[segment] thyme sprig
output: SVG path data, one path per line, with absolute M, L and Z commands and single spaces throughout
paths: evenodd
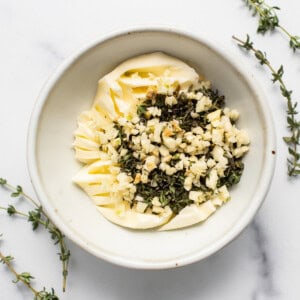
M 277 6 L 271 6 L 267 4 L 264 0 L 243 0 L 249 8 L 253 11 L 253 16 L 258 15 L 259 17 L 257 32 L 263 34 L 269 31 L 274 31 L 275 28 L 279 28 L 289 39 L 289 46 L 295 51 L 300 48 L 300 36 L 293 35 L 284 27 L 279 23 L 279 19 L 276 11 L 281 9 Z
M 253 43 L 250 39 L 248 34 L 245 41 L 233 36 L 233 39 L 237 42 L 239 46 L 253 53 L 261 65 L 265 65 L 270 71 L 272 75 L 272 82 L 274 83 L 278 82 L 280 87 L 281 95 L 286 99 L 287 103 L 287 126 L 290 132 L 290 136 L 282 137 L 288 146 L 289 158 L 287 159 L 288 167 L 288 176 L 296 176 L 300 175 L 300 154 L 299 150 L 300 142 L 300 121 L 296 119 L 298 113 L 296 109 L 298 103 L 292 100 L 292 91 L 287 88 L 283 80 L 284 69 L 282 65 L 277 70 L 272 66 L 265 53 L 255 48 Z
M 18 273 L 15 269 L 12 264 L 13 259 L 15 258 L 10 255 L 5 255 L 0 252 L 0 262 L 7 266 L 8 270 L 13 274 L 15 278 L 12 282 L 16 284 L 20 281 L 25 286 L 32 292 L 34 296 L 33 300 L 59 300 L 58 296 L 56 295 L 54 290 L 52 287 L 50 291 L 47 291 L 45 287 L 41 290 L 39 291 L 35 289 L 32 285 L 32 280 L 35 278 L 30 274 L 32 273 L 26 272 Z
M 0 210 L 5 210 L 10 217 L 16 215 L 27 218 L 28 222 L 30 222 L 32 226 L 32 230 L 36 230 L 40 225 L 47 230 L 50 234 L 51 238 L 54 242 L 55 245 L 58 245 L 60 252 L 58 253 L 60 261 L 62 262 L 62 275 L 63 277 L 62 288 L 65 293 L 68 272 L 68 268 L 70 256 L 70 251 L 67 246 L 65 242 L 65 237 L 62 233 L 51 221 L 41 206 L 31 197 L 24 192 L 21 186 L 14 186 L 8 183 L 6 179 L 0 177 L 0 186 L 4 187 L 11 191 L 11 197 L 21 197 L 25 199 L 31 203 L 34 207 L 34 209 L 30 210 L 27 213 L 17 210 L 12 204 L 7 207 L 0 207 Z

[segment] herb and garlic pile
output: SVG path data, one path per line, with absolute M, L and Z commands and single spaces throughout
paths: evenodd
M 81 115 L 78 129 L 75 133 L 75 146 L 77 158 L 87 164 L 74 179 L 92 198 L 103 215 L 112 222 L 126 227 L 143 229 L 161 226 L 159 230 L 168 230 L 184 227 L 203 221 L 230 198 L 228 188 L 239 182 L 244 167 L 242 158 L 249 149 L 249 138 L 246 132 L 237 128 L 235 124 L 239 117 L 239 112 L 225 107 L 225 98 L 211 88 L 210 82 L 200 78 L 194 70 L 182 62 L 161 53 L 155 53 L 136 58 L 123 64 L 99 81 L 100 99 L 92 110 Z M 111 107 L 102 101 L 106 85 L 110 85 L 109 96 L 112 102 Z M 120 91 L 114 87 L 116 83 L 120 86 Z M 115 80 L 113 86 L 111 76 Z
M 174 214 L 178 214 L 186 206 L 195 203 L 199 204 L 212 199 L 214 204 L 219 205 L 230 198 L 227 188 L 239 182 L 243 169 L 241 158 L 248 149 L 249 140 L 247 132 L 238 130 L 233 123 L 240 117 L 236 110 L 223 109 L 224 103 L 224 96 L 220 96 L 209 88 L 204 87 L 194 91 L 184 92 L 176 91 L 171 95 L 153 92 L 149 92 L 145 101 L 137 107 L 137 116 L 129 120 L 121 118 L 116 121 L 115 127 L 118 131 L 118 135 L 112 142 L 113 147 L 118 153 L 121 176 L 126 177 L 128 192 L 124 191 L 124 200 L 129 202 L 139 212 L 145 212 L 148 208 L 153 214 L 158 214 L 164 211 L 164 207 L 169 206 Z M 203 84 L 209 86 L 208 81 Z

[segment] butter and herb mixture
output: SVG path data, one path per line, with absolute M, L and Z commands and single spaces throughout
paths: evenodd
M 212 88 L 210 83 L 183 61 L 160 52 L 156 52 L 131 58 L 121 64 L 99 80 L 97 94 L 90 110 L 82 112 L 78 119 L 78 127 L 75 132 L 74 144 L 76 159 L 85 164 L 73 179 L 91 198 L 103 216 L 112 222 L 122 226 L 137 229 L 157 228 L 161 230 L 171 230 L 193 225 L 205 220 L 230 198 L 228 188 L 239 182 L 244 168 L 242 158 L 249 149 L 249 138 L 246 131 L 238 129 L 236 125 L 239 115 L 238 110 L 225 108 L 225 98 Z

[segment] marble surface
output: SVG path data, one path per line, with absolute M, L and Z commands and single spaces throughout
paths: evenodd
M 204 261 L 173 270 L 152 271 L 132 270 L 109 264 L 90 255 L 69 241 L 72 254 L 67 293 L 60 292 L 61 275 L 55 247 L 50 244 L 48 234 L 42 231 L 31 232 L 30 225 L 19 219 L 11 219 L 2 213 L 0 217 L 0 231 L 3 235 L 0 245 L 1 251 L 16 257 L 15 267 L 19 270 L 32 272 L 36 278 L 36 287 L 54 287 L 62 299 L 107 299 L 158 300 L 162 299 L 255 300 L 275 299 L 282 300 L 300 300 L 300 181 L 290 180 L 286 174 L 286 147 L 281 138 L 285 133 L 285 104 L 276 87 L 270 83 L 270 75 L 251 58 L 244 54 L 236 47 L 231 38 L 232 34 L 243 36 L 246 32 L 252 35 L 260 48 L 268 50 L 269 59 L 279 66 L 282 62 L 286 67 L 286 81 L 291 89 L 295 88 L 294 97 L 300 98 L 299 78 L 300 74 L 300 52 L 293 54 L 288 48 L 286 38 L 280 33 L 268 34 L 264 37 L 255 35 L 256 22 L 240 0 L 183 1 L 171 0 L 159 1 L 119 0 L 102 1 L 96 0 L 56 0 L 49 1 L 27 0 L 0 0 L 0 34 L 1 38 L 0 57 L 0 174 L 14 184 L 21 184 L 28 193 L 33 195 L 26 164 L 26 134 L 31 111 L 38 93 L 46 79 L 67 56 L 85 42 L 116 29 L 138 25 L 169 25 L 199 34 L 208 33 L 213 39 L 233 52 L 243 63 L 247 64 L 264 89 L 271 107 L 276 126 L 278 144 L 277 153 L 277 164 L 273 182 L 265 202 L 250 226 L 233 242 L 221 251 Z M 293 32 L 300 34 L 299 0 L 284 1 L 267 1 L 281 6 L 280 21 Z M 0 299 L 6 300 L 23 299 L 32 299 L 31 294 L 20 285 L 11 284 L 12 276 L 2 265 L 0 269 L 1 279 Z M 0 190 L 1 206 L 11 202 L 6 191 Z M 21 207 L 26 207 L 25 203 L 20 203 Z

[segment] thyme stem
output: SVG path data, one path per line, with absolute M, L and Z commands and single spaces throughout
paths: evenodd
M 39 291 L 34 288 L 31 283 L 32 279 L 34 279 L 34 277 L 28 272 L 26 272 L 18 273 L 13 266 L 11 262 L 15 259 L 11 256 L 10 255 L 6 256 L 0 251 L 0 262 L 6 265 L 6 266 L 10 272 L 14 275 L 15 279 L 13 282 L 14 283 L 22 282 L 24 286 L 25 286 L 32 292 L 34 296 L 34 300 L 59 300 L 58 295 L 57 297 L 53 288 L 52 287 L 50 292 L 48 292 L 44 287 L 43 289 Z
M 282 96 L 287 100 L 287 119 L 288 127 L 292 135 L 283 138 L 289 147 L 288 148 L 289 153 L 291 157 L 287 160 L 288 164 L 288 176 L 295 176 L 300 175 L 300 153 L 297 152 L 300 144 L 300 122 L 296 118 L 297 113 L 296 108 L 298 103 L 293 101 L 291 95 L 292 91 L 288 90 L 282 78 L 284 73 L 282 64 L 279 69 L 276 71 L 267 58 L 265 53 L 258 49 L 254 48 L 253 44 L 250 40 L 249 34 L 247 36 L 246 42 L 234 36 L 233 35 L 233 39 L 237 42 L 239 46 L 253 53 L 255 57 L 259 60 L 260 64 L 265 65 L 271 71 L 272 75 L 272 82 L 274 83 L 278 81 L 280 88 Z
M 294 37 L 287 31 L 288 30 L 283 27 L 284 26 L 279 25 L 277 27 L 281 29 L 289 38 L 290 38 Z
M 14 193 L 12 194 L 17 193 L 18 195 L 16 196 L 22 196 L 27 200 L 33 204 L 34 206 L 38 208 L 39 206 L 39 204 L 31 197 L 28 194 L 24 193 L 23 189 L 19 186 L 16 187 L 10 184 L 7 181 L 3 184 L 2 185 L 8 189 Z
M 38 295 L 38 291 L 32 287 L 30 283 L 26 282 L 24 278 L 19 275 L 10 262 L 11 261 L 7 259 L 7 256 L 4 256 L 0 250 L 0 255 L 1 263 L 2 261 L 16 278 L 16 280 L 20 281 L 31 290 L 34 294 L 36 296 Z
M 26 217 L 28 217 L 28 214 L 21 212 L 22 211 L 15 210 L 15 212 L 14 213 L 21 216 Z M 0 206 L 0 210 L 3 210 L 8 211 L 9 209 L 9 207 L 4 207 Z

